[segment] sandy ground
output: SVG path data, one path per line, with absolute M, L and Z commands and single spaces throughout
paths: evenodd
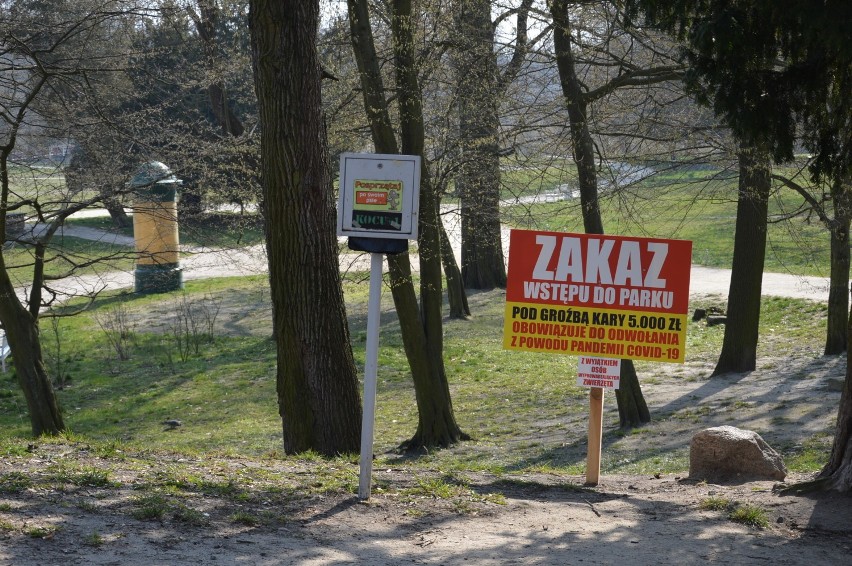
M 3 566 L 242 564 L 273 565 L 368 564 L 373 565 L 424 564 L 693 564 L 703 562 L 719 564 L 788 564 L 833 565 L 848 564 L 852 549 L 852 502 L 848 496 L 783 497 L 772 493 L 769 481 L 727 486 L 698 483 L 673 476 L 651 477 L 610 476 L 594 489 L 576 487 L 565 478 L 525 476 L 502 479 L 481 476 L 472 478 L 471 489 L 482 494 L 498 491 L 506 497 L 501 505 L 470 504 L 463 514 L 446 508 L 444 501 L 428 499 L 404 503 L 392 493 L 375 495 L 365 504 L 352 495 L 315 496 L 287 509 L 287 519 L 273 525 L 242 526 L 229 519 L 236 504 L 207 497 L 194 499 L 193 504 L 207 514 L 210 522 L 198 527 L 171 519 L 141 521 L 129 515 L 132 487 L 102 495 L 97 489 L 72 489 L 49 493 L 0 494 L 4 532 L 0 533 L 0 562 Z M 717 496 L 766 509 L 770 526 L 760 529 L 729 521 L 724 511 L 702 510 L 701 501 Z M 407 478 L 389 471 L 375 474 L 391 486 L 404 484 Z M 47 526 L 57 529 L 54 534 L 41 538 L 26 534 L 28 528 Z M 80 500 L 95 501 L 82 510 Z

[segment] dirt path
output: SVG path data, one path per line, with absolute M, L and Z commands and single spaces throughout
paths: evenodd
M 214 277 L 240 276 L 264 273 L 268 270 L 265 248 L 262 244 L 249 247 L 229 250 L 182 247 L 180 262 L 186 280 Z M 763 279 L 763 294 L 767 296 L 778 296 L 827 302 L 828 292 L 828 278 L 797 276 L 778 273 L 765 273 Z M 90 293 L 97 290 L 131 288 L 133 284 L 133 274 L 129 272 L 104 272 L 98 274 L 70 278 L 52 284 L 56 289 L 65 294 Z M 726 297 L 730 283 L 730 270 L 692 265 L 689 293 L 696 295 L 719 294 Z M 97 241 L 132 246 L 133 239 L 90 228 L 73 227 L 65 229 L 64 235 Z M 344 271 L 369 271 L 369 255 L 343 251 L 340 256 L 340 268 Z M 443 217 L 458 262 L 461 254 L 459 222 L 456 214 L 451 210 L 446 210 Z M 510 231 L 507 227 L 504 231 L 504 249 L 508 250 L 508 235 Z M 411 260 L 414 271 L 420 268 L 416 254 Z M 345 250 L 345 238 L 340 241 Z
M 55 531 L 48 538 L 0 531 L 0 566 L 99 565 L 121 566 L 246 564 L 269 565 L 368 564 L 372 566 L 407 564 L 626 564 L 637 565 L 714 563 L 719 564 L 799 564 L 834 566 L 847 563 L 852 549 L 852 501 L 847 497 L 780 497 L 771 493 L 770 483 L 758 482 L 734 486 L 700 484 L 675 478 L 609 477 L 598 488 L 586 489 L 549 477 L 524 476 L 510 479 L 479 477 L 473 480 L 472 489 L 484 493 L 498 491 L 506 495 L 501 505 L 471 505 L 464 514 L 447 510 L 441 501 L 403 502 L 393 494 L 377 495 L 364 504 L 352 496 L 316 496 L 287 511 L 287 518 L 274 525 L 242 526 L 229 519 L 235 504 L 213 498 L 197 498 L 192 502 L 210 518 L 202 527 L 173 519 L 143 521 L 128 515 L 133 489 L 98 500 L 98 490 L 70 493 L 29 493 L 16 497 L 0 494 L 3 521 L 15 528 L 53 527 Z M 700 503 L 712 496 L 766 508 L 770 526 L 760 529 L 728 521 L 725 511 L 702 510 Z M 390 485 L 406 479 L 379 473 Z M 245 513 L 252 503 L 236 505 Z M 81 510 L 81 500 L 93 502 Z

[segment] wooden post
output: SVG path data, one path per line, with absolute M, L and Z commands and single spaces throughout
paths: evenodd
M 604 392 L 604 388 L 592 387 L 590 390 L 590 404 L 587 457 L 586 480 L 585 485 L 590 486 L 594 486 L 598 485 L 600 472 L 600 466 L 602 446 L 602 419 Z

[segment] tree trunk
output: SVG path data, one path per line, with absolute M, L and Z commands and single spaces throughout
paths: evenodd
M 506 273 L 501 234 L 499 202 L 500 192 L 499 136 L 499 107 L 498 69 L 494 46 L 494 30 L 491 20 L 491 3 L 487 0 L 472 0 L 457 3 L 454 26 L 456 30 L 456 51 L 455 64 L 460 123 L 459 128 L 459 140 L 461 163 L 456 181 L 461 204 L 462 276 L 466 288 L 481 289 L 506 288 Z
M 551 5 L 551 11 L 554 22 L 554 44 L 561 85 L 569 118 L 571 135 L 573 144 L 573 158 L 577 169 L 584 229 L 589 234 L 604 234 L 599 203 L 594 146 L 587 119 L 587 107 L 581 83 L 576 73 L 575 61 L 572 50 L 567 2 L 563 0 L 554 0 Z M 633 427 L 650 422 L 650 414 L 643 396 L 634 365 L 630 359 L 621 361 L 620 388 L 616 395 L 621 427 Z
M 451 243 L 442 222 L 440 227 L 440 234 L 441 256 L 445 277 L 447 284 L 447 292 L 450 311 L 449 317 L 452 319 L 465 319 L 471 315 L 465 290 L 462 281 L 461 273 L 456 262 Z
M 403 448 L 413 450 L 425 447 L 446 447 L 469 437 L 460 430 L 455 419 L 451 398 L 443 364 L 435 364 L 430 352 L 429 339 L 424 327 L 417 301 L 411 276 L 410 262 L 407 254 L 388 255 L 389 276 L 392 294 L 400 323 L 400 329 L 406 354 L 412 374 L 418 411 L 418 427 L 413 437 L 402 444 Z
M 832 186 L 832 199 L 835 211 L 834 218 L 829 224 L 831 248 L 830 288 L 828 300 L 826 339 L 824 355 L 840 354 L 847 349 L 847 329 L 849 308 L 850 254 L 850 218 L 852 218 L 852 193 L 844 188 L 842 184 L 835 182 Z
M 739 180 L 737 213 L 731 279 L 728 299 L 727 318 L 721 354 L 712 376 L 733 372 L 746 372 L 755 370 L 760 314 L 761 293 L 767 231 L 767 218 L 771 168 L 768 153 L 762 149 L 741 146 L 739 157 Z
M 620 427 L 625 428 L 638 426 L 643 423 L 647 423 L 651 421 L 650 413 L 640 387 L 637 374 L 632 360 L 624 359 L 621 364 L 620 377 L 620 385 L 616 393 Z
M 320 98 L 320 66 L 316 51 L 320 2 L 253 0 L 250 5 L 250 24 L 255 82 L 261 127 L 262 179 L 266 216 L 265 223 L 275 339 L 277 343 L 277 391 L 286 453 L 314 450 L 327 455 L 357 451 L 360 444 L 360 403 L 356 371 L 350 345 L 338 265 L 334 208 Z
M 103 205 L 108 212 L 115 227 L 126 228 L 132 226 L 132 221 L 121 204 L 115 196 L 122 191 L 115 189 L 115 180 L 110 180 L 108 174 L 103 173 L 105 168 L 85 137 L 79 141 L 81 147 L 75 150 L 69 163 L 64 172 L 66 186 L 71 195 L 78 195 L 95 187 L 100 191 Z
M 460 429 L 455 419 L 442 356 L 442 317 L 441 266 L 439 233 L 438 196 L 429 179 L 428 166 L 424 159 L 421 176 L 420 206 L 418 243 L 421 256 L 421 303 L 418 307 L 411 276 L 410 261 L 407 254 L 389 255 L 388 260 L 392 293 L 400 323 L 402 338 L 414 382 L 419 418 L 417 432 L 403 446 L 410 449 L 449 445 L 468 438 Z M 400 153 L 392 127 L 371 29 L 367 0 L 348 0 L 348 6 L 353 48 L 359 71 L 365 108 L 376 150 L 381 153 Z M 424 141 L 423 119 L 413 41 L 414 26 L 411 22 L 411 3 L 395 1 L 393 5 L 392 27 L 399 98 L 402 148 L 404 153 L 422 156 Z
M 219 67 L 219 49 L 216 36 L 219 17 L 219 8 L 214 0 L 198 0 L 199 13 L 195 22 L 197 31 L 204 45 L 204 49 L 208 71 L 211 76 L 217 77 L 221 75 Z M 240 137 L 244 131 L 244 125 L 234 113 L 229 102 L 226 86 L 220 78 L 212 81 L 208 87 L 208 96 L 213 114 L 224 135 L 230 137 Z
M 118 228 L 127 228 L 132 226 L 132 220 L 126 212 L 124 208 L 120 203 L 113 199 L 108 197 L 104 197 L 103 203 L 110 216 L 113 225 Z
M 65 427 L 57 397 L 43 361 L 37 319 L 21 306 L 16 297 L 14 287 L 6 275 L 5 266 L 0 277 L 0 292 L 4 298 L 0 302 L 0 319 L 4 327 L 13 359 L 18 382 L 25 396 L 33 435 L 38 436 L 45 434 L 53 435 L 64 431 Z
M 847 360 L 847 365 L 845 383 L 841 396 L 833 444 L 829 460 L 818 476 L 817 487 L 823 489 L 831 489 L 847 493 L 852 491 L 852 364 L 852 360 Z M 846 324 L 852 327 L 852 312 Z M 847 344 L 847 358 L 852 350 L 852 346 Z M 847 328 L 847 334 L 852 340 L 852 329 Z
M 442 283 L 442 270 L 440 248 L 440 233 L 439 196 L 431 181 L 428 165 L 424 154 L 425 132 L 414 37 L 415 24 L 411 0 L 393 0 L 391 26 L 394 43 L 394 55 L 397 84 L 399 91 L 401 150 L 405 155 L 420 155 L 423 162 L 420 184 L 418 247 L 420 255 L 420 314 L 426 341 L 425 348 L 429 360 L 431 379 L 428 395 L 418 399 L 420 418 L 418 429 L 408 444 L 410 448 L 439 445 L 445 446 L 468 437 L 460 430 L 455 419 L 443 360 Z

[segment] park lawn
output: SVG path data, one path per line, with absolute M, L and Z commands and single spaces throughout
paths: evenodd
M 281 433 L 275 391 L 275 346 L 272 340 L 268 284 L 265 276 L 187 282 L 186 291 L 146 297 L 122 293 L 100 298 L 84 315 L 60 319 L 57 331 L 43 324 L 43 342 L 47 362 L 54 375 L 63 376 L 64 386 L 58 393 L 68 426 L 77 439 L 104 445 L 192 454 L 260 456 L 280 455 Z M 587 391 L 575 385 L 576 357 L 505 351 L 502 346 L 504 294 L 500 290 L 470 294 L 474 318 L 445 322 L 445 359 L 456 415 L 462 429 L 474 438 L 450 450 L 431 452 L 411 461 L 397 453 L 396 447 L 414 434 L 417 424 L 414 393 L 389 292 L 384 295 L 379 361 L 380 366 L 375 439 L 378 465 L 405 465 L 498 473 L 542 471 L 564 474 L 581 474 L 585 461 L 585 421 L 587 413 Z M 825 317 L 822 307 L 805 301 L 767 299 L 764 305 L 763 356 L 796 351 L 807 359 L 819 357 Z M 604 465 L 606 473 L 684 470 L 688 465 L 686 450 L 663 445 L 637 454 L 613 419 L 614 401 L 609 397 L 606 429 L 607 449 Z M 687 338 L 687 362 L 683 365 L 637 363 L 638 372 L 651 383 L 664 380 L 692 381 L 706 379 L 721 345 L 723 329 L 690 322 Z M 5 441 L 15 445 L 29 434 L 29 422 L 13 368 L 0 380 L 0 452 Z M 351 274 L 344 283 L 356 362 L 363 369 L 366 326 L 367 285 L 362 274 Z M 129 359 L 120 360 L 105 331 L 120 310 L 125 313 Z M 202 329 L 195 338 L 177 330 L 177 315 L 195 307 L 200 320 L 216 319 L 210 333 Z M 829 450 L 823 443 L 811 443 L 808 450 L 820 452 L 810 461 Z M 169 419 L 180 419 L 184 425 L 173 430 L 161 423 Z M 718 299 L 710 298 L 696 306 L 710 306 Z
M 135 260 L 134 248 L 60 235 L 55 235 L 45 255 L 45 276 L 58 276 L 67 275 L 73 268 L 75 276 L 112 271 L 131 270 Z M 23 285 L 27 284 L 31 279 L 34 262 L 34 250 L 32 246 L 24 243 L 7 243 L 3 251 L 4 262 L 11 278 Z
M 600 203 L 603 223 L 607 233 L 616 235 L 684 239 L 693 241 L 693 263 L 710 267 L 731 268 L 736 218 L 736 178 L 714 179 L 709 171 L 693 171 L 682 177 L 668 174 L 642 182 L 629 191 L 603 192 Z M 787 219 L 791 211 L 796 210 L 802 199 L 791 190 L 779 190 L 770 198 L 765 271 L 828 277 L 830 265 L 830 243 L 827 230 L 816 218 L 804 216 Z M 584 232 L 579 199 L 554 202 L 514 205 L 505 212 L 508 223 L 517 228 L 573 232 Z
M 206 213 L 199 216 L 180 220 L 178 228 L 180 243 L 185 246 L 208 248 L 232 248 L 259 244 L 264 242 L 263 220 L 259 213 L 247 213 L 243 215 L 236 213 Z M 124 228 L 115 227 L 108 215 L 83 218 L 70 218 L 66 225 L 92 228 L 133 237 L 133 225 Z

